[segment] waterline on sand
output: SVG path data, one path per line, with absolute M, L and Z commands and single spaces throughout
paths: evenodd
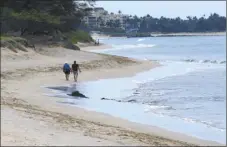
M 169 64 L 169 66 L 164 66 L 153 69 L 147 72 L 138 73 L 136 76 L 132 77 L 109 79 L 104 79 L 95 81 L 85 82 L 80 82 L 76 85 L 68 85 L 68 89 L 62 86 L 62 91 L 56 90 L 54 95 L 52 92 L 52 96 L 59 97 L 63 95 L 64 99 L 61 99 L 59 102 L 66 104 L 72 105 L 94 111 L 106 113 L 110 114 L 114 116 L 124 118 L 134 122 L 161 127 L 174 132 L 178 132 L 187 134 L 201 139 L 210 140 L 216 141 L 221 143 L 225 143 L 225 129 L 220 129 L 213 127 L 207 122 L 203 122 L 199 120 L 193 119 L 189 117 L 185 117 L 170 115 L 165 114 L 167 113 L 160 113 L 164 110 L 171 111 L 172 106 L 164 105 L 152 104 L 132 102 L 118 102 L 121 100 L 126 99 L 137 94 L 135 90 L 140 86 L 150 81 L 155 81 L 169 77 L 179 76 L 195 71 L 193 70 L 189 70 L 186 66 L 184 71 L 178 72 L 178 70 L 172 70 L 172 73 L 166 73 L 167 69 L 174 69 L 174 66 L 179 67 L 179 65 L 173 65 Z M 65 95 L 71 92 L 76 89 L 85 95 L 89 97 L 89 99 L 85 99 L 77 98 L 71 96 Z M 108 100 L 100 100 L 103 98 L 113 99 L 117 101 Z

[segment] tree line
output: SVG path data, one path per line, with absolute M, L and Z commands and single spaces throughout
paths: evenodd
M 58 32 L 67 32 L 74 31 L 80 28 L 85 29 L 87 28 L 82 24 L 82 20 L 85 16 L 89 15 L 92 9 L 88 5 L 93 6 L 96 0 L 86 0 L 82 7 L 80 1 L 70 0 L 1 0 L 1 15 L 0 17 L 1 33 L 16 32 L 20 32 L 21 37 L 26 34 L 52 34 Z M 149 15 L 142 17 L 133 16 L 125 18 L 124 26 L 127 30 L 133 28 L 137 28 L 141 32 L 162 32 L 166 33 L 175 32 L 215 32 L 226 31 L 226 17 L 213 13 L 209 17 L 205 18 L 205 16 L 199 18 L 195 17 L 187 17 L 187 19 L 175 18 L 169 18 L 163 17 L 159 18 L 155 18 Z M 114 21 L 110 21 L 105 24 L 100 23 L 101 29 L 99 30 L 114 30 L 114 32 L 124 32 L 121 25 L 119 19 Z
M 20 32 L 21 37 L 25 34 L 51 34 L 58 31 L 65 32 L 75 31 L 80 27 L 81 21 L 83 17 L 89 14 L 91 10 L 90 6 L 94 5 L 94 0 L 88 0 L 83 4 L 82 8 L 79 1 L 69 0 L 1 0 L 1 18 L 0 16 L 1 24 L 1 33 L 16 32 Z
M 167 18 L 165 17 L 155 18 L 149 15 L 143 16 L 145 17 L 129 16 L 129 17 L 125 19 L 124 23 L 125 27 L 125 30 L 134 29 L 132 28 L 137 28 L 139 32 L 160 32 L 165 33 L 186 32 L 221 32 L 226 31 L 226 17 L 213 13 L 214 14 L 210 14 L 210 16 L 206 18 L 205 15 L 199 18 L 198 19 L 195 15 L 194 17 L 188 16 L 187 19 L 181 19 L 180 17 L 174 18 Z M 106 23 L 106 27 L 111 28 L 119 28 L 121 27 L 120 22 L 119 20 L 111 20 Z M 101 26 L 104 30 L 103 24 Z
M 201 18 L 187 16 L 187 19 L 184 20 L 179 17 L 175 18 L 171 18 L 161 17 L 160 19 L 156 18 L 151 17 L 153 16 L 148 15 L 145 17 L 139 18 L 136 16 L 132 18 L 134 19 L 128 19 L 129 25 L 133 27 L 138 27 L 140 32 L 168 32 L 166 33 L 173 32 L 218 32 L 225 31 L 226 29 L 226 17 L 222 16 L 217 15 L 219 14 L 213 13 L 207 18 L 204 17 L 206 16 L 199 17 Z

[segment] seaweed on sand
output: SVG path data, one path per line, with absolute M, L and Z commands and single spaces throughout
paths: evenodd
M 85 98 L 89 98 L 87 97 L 83 94 L 78 91 L 73 91 L 71 95 L 72 96 Z

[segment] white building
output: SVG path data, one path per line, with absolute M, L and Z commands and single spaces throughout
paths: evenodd
M 123 30 L 126 26 L 126 21 L 128 17 L 127 15 L 119 14 L 112 14 L 114 13 L 108 14 L 108 12 L 101 7 L 95 7 L 97 8 L 93 8 L 93 10 L 90 15 L 84 18 L 84 20 L 85 24 L 86 24 L 91 27 L 95 27 L 99 28 L 102 22 L 104 25 L 105 26 L 107 22 L 111 20 L 116 21 L 114 20 L 119 20 L 120 24 L 120 26 Z
M 92 9 L 94 10 L 92 10 L 90 15 L 84 18 L 84 20 L 85 24 L 86 24 L 91 27 L 100 27 L 100 20 L 101 22 L 100 17 L 104 22 L 107 18 L 108 13 L 105 9 L 104 11 L 104 8 L 98 7 L 94 8 Z

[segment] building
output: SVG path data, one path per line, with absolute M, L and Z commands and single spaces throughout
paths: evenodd
M 97 25 L 97 18 L 94 16 L 87 16 L 89 17 L 85 17 L 84 20 L 85 24 L 86 24 L 90 27 L 97 27 L 98 23 Z
M 116 14 L 112 13 L 108 14 L 108 11 L 104 10 L 104 8 L 100 7 L 96 7 L 95 9 L 94 7 L 89 16 L 85 17 L 83 21 L 84 21 L 84 23 L 88 25 L 90 27 L 96 28 L 100 28 L 100 26 L 104 26 L 105 27 L 107 22 L 111 20 L 115 21 L 118 20 L 119 20 L 120 24 L 120 28 L 125 29 L 127 25 L 126 24 L 126 20 L 127 20 L 129 16 L 128 15 L 124 15 L 120 13 L 118 14 Z
M 93 9 L 90 14 L 90 15 L 85 17 L 83 21 L 84 21 L 84 23 L 88 25 L 90 27 L 98 27 L 96 28 L 100 27 L 100 23 L 102 20 L 105 21 L 107 17 L 108 12 L 101 7 L 95 7 L 97 8 L 93 8 Z

